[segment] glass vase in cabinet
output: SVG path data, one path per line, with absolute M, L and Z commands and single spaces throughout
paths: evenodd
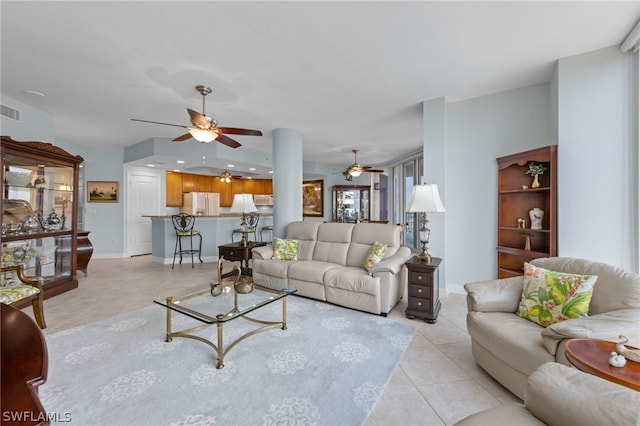
M 79 166 L 83 161 L 82 157 L 73 155 L 51 144 L 42 142 L 20 142 L 3 135 L 0 142 L 1 153 L 1 175 L 3 186 L 0 208 L 2 212 L 1 233 L 2 265 L 23 264 L 27 275 L 43 277 L 44 297 L 48 298 L 77 287 L 77 261 L 78 181 Z M 0 286 L 9 283 L 14 277 L 4 274 L 0 279 Z

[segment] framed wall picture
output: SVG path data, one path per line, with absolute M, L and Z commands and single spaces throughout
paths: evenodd
M 87 181 L 87 202 L 117 203 L 118 201 L 119 183 L 116 181 Z
M 303 216 L 308 217 L 324 217 L 324 208 L 323 203 L 324 197 L 323 184 L 323 180 L 315 180 L 311 181 L 307 181 L 303 182 Z

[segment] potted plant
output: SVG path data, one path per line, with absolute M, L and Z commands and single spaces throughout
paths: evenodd
M 534 177 L 534 179 L 531 186 L 532 188 L 536 188 L 540 187 L 540 183 L 538 177 L 540 175 L 544 174 L 544 172 L 548 169 L 542 164 L 537 164 L 532 162 L 528 164 L 528 169 L 526 173 L 527 174 L 529 174 Z

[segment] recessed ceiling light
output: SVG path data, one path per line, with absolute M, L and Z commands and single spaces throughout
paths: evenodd
M 272 170 L 267 173 L 272 174 L 273 174 L 273 171 Z
M 250 171 L 254 171 L 257 170 L 253 167 L 249 168 Z
M 153 164 L 147 164 L 148 167 L 155 167 L 155 165 Z
M 183 160 L 177 160 L 177 163 L 179 164 L 183 164 L 186 162 Z
M 46 97 L 44 96 L 46 95 L 41 92 L 33 90 L 25 90 L 24 93 L 27 94 L 42 97 Z
M 232 164 L 228 164 L 227 167 L 231 168 L 236 167 Z

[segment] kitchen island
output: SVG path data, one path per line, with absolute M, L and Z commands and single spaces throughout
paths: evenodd
M 218 216 L 196 216 L 194 229 L 198 230 L 202 236 L 202 248 L 201 257 L 204 262 L 218 262 L 218 246 L 232 242 L 231 238 L 233 229 L 240 228 L 241 215 L 235 214 L 223 214 Z M 149 217 L 152 223 L 152 259 L 153 263 L 171 264 L 173 261 L 176 237 L 172 222 L 171 215 L 157 216 L 144 216 Z M 274 217 L 270 214 L 261 214 L 255 238 L 260 239 L 260 229 L 265 226 L 272 226 Z M 242 237 L 238 233 L 235 237 L 237 243 Z M 248 239 L 253 240 L 255 234 L 249 234 Z

